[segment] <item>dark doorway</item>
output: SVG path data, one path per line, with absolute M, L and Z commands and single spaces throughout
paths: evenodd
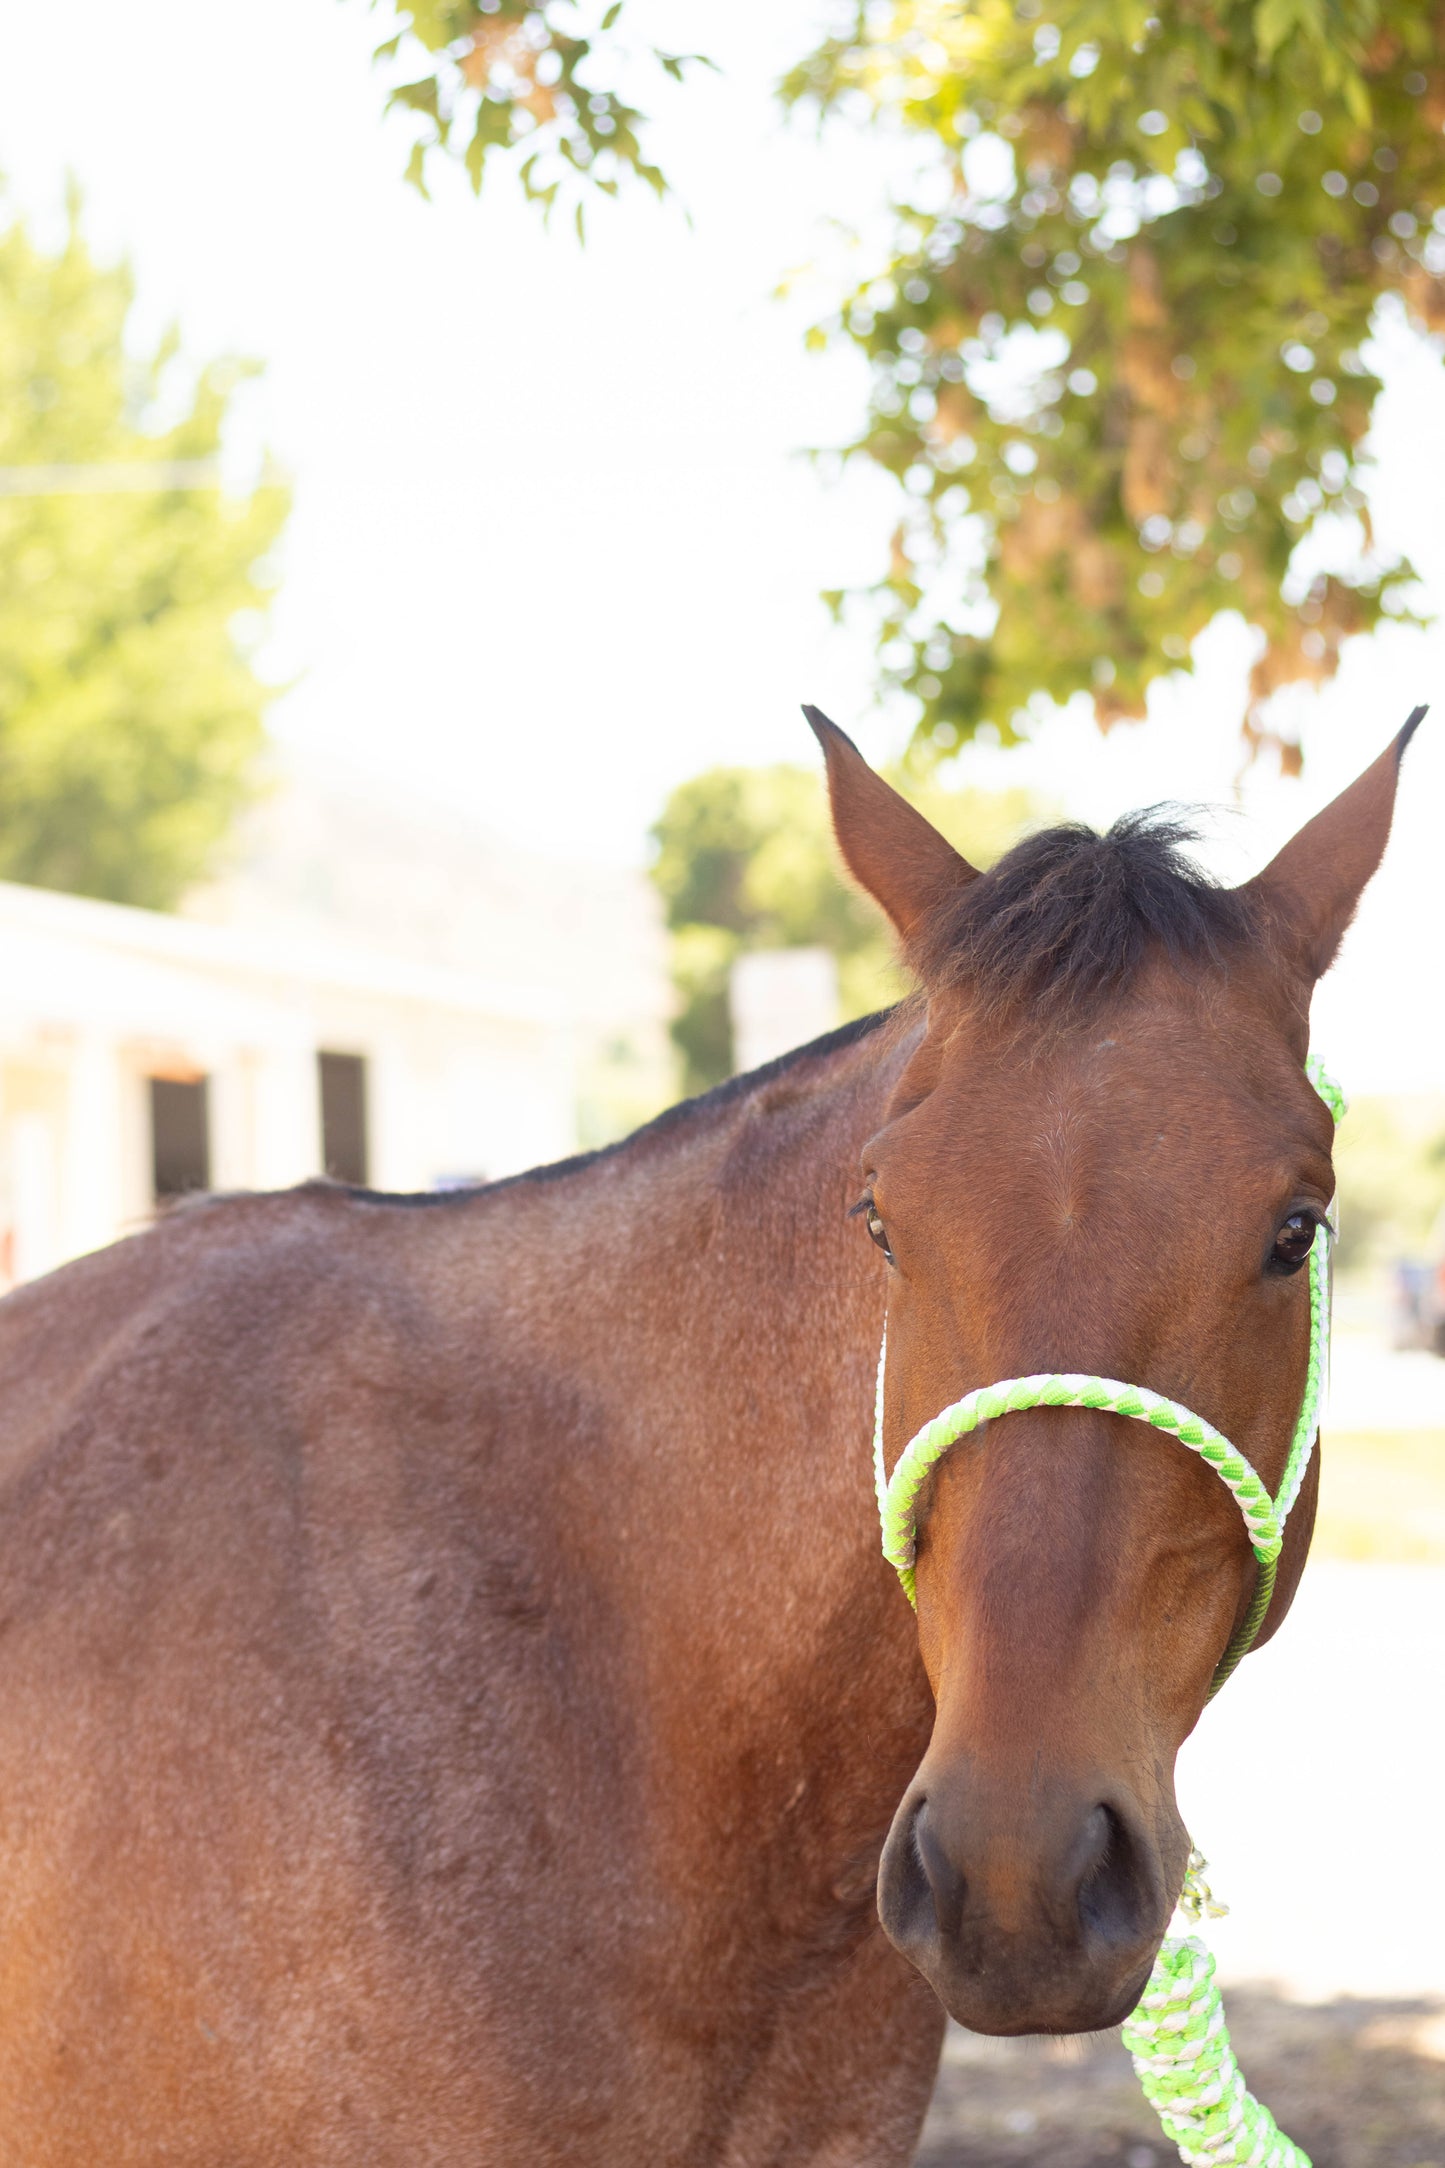
M 330 1179 L 364 1187 L 368 1180 L 366 1060 L 360 1056 L 322 1050 L 318 1055 L 324 1171 Z
M 180 1081 L 152 1076 L 149 1083 L 152 1148 L 153 1196 L 158 1205 L 188 1193 L 207 1190 L 210 1184 L 208 1080 Z

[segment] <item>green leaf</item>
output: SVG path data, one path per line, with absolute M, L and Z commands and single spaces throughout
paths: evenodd
M 1268 63 L 1296 30 L 1303 28 L 1311 14 L 1316 18 L 1313 27 L 1318 28 L 1318 9 L 1308 0 L 1262 0 L 1255 13 L 1255 36 L 1257 49 L 1262 60 Z
M 425 178 L 425 169 L 426 145 L 420 140 L 412 145 L 404 175 L 405 180 L 417 189 L 424 199 L 430 200 Z
M 1372 116 L 1372 102 L 1368 88 L 1360 76 L 1352 71 L 1345 76 L 1340 86 L 1343 97 L 1352 119 L 1362 128 L 1370 127 Z
M 483 178 L 485 157 L 489 146 L 483 128 L 479 125 L 474 128 L 464 155 L 465 167 L 474 195 L 480 195 Z
M 435 77 L 426 77 L 405 85 L 394 87 L 388 102 L 439 120 L 439 85 Z

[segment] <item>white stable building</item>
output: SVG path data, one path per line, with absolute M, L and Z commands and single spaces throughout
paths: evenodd
M 291 941 L 0 883 L 0 1279 L 13 1284 L 147 1222 L 158 1204 L 189 1189 L 277 1188 L 322 1172 L 386 1188 L 416 1189 L 495 1176 L 575 1148 L 575 1050 L 563 1016 L 545 996 L 335 947 L 301 950 Z
M 491 1179 L 599 1142 L 664 1104 L 672 1086 L 662 932 L 643 878 L 543 866 L 425 809 L 386 807 L 368 793 L 300 779 L 267 802 L 228 877 L 174 916 L 0 882 L 0 1291 L 148 1223 L 159 1205 L 192 1189 L 275 1189 L 321 1173 L 386 1189 L 419 1190 Z

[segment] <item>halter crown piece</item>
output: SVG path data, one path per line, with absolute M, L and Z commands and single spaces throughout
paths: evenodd
M 939 1460 L 960 1439 L 1000 1416 L 1042 1407 L 1083 1407 L 1121 1414 L 1149 1424 L 1192 1450 L 1221 1477 L 1238 1504 L 1259 1567 L 1253 1599 L 1213 1675 L 1211 1699 L 1254 1642 L 1270 1606 L 1286 1520 L 1301 1488 L 1315 1441 L 1330 1337 L 1329 1226 L 1319 1226 L 1309 1257 L 1310 1344 L 1304 1390 L 1279 1492 L 1272 1495 L 1249 1461 L 1202 1416 L 1145 1387 L 1077 1373 L 1040 1373 L 980 1387 L 946 1408 L 914 1434 L 889 1476 L 884 1458 L 883 1421 L 887 1342 L 886 1327 L 878 1365 L 873 1462 L 884 1553 L 915 1607 L 916 1506 L 920 1492 Z M 1143 1996 L 1122 2031 L 1147 2098 L 1188 2168 L 1312 2168 L 1308 2156 L 1280 2132 L 1268 2110 L 1248 2093 L 1231 2049 L 1211 1955 L 1197 1935 L 1165 1938 Z M 1203 1858 L 1193 1852 L 1178 1907 L 1191 1922 L 1222 1912 L 1202 1880 Z M 1313 1056 L 1306 1073 L 1338 1124 L 1347 1108 L 1343 1093 Z

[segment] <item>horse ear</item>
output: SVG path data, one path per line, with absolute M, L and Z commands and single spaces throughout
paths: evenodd
M 1391 827 L 1401 759 L 1427 708 L 1417 706 L 1394 741 L 1373 764 L 1294 836 L 1245 890 L 1263 906 L 1263 918 L 1288 964 L 1314 981 L 1331 966 L 1364 889 L 1381 862 Z
M 878 903 L 905 941 L 929 910 L 960 885 L 976 878 L 976 871 L 924 817 L 868 766 L 849 737 L 816 708 L 804 705 L 803 712 L 824 753 L 835 834 L 847 868 L 859 885 Z

